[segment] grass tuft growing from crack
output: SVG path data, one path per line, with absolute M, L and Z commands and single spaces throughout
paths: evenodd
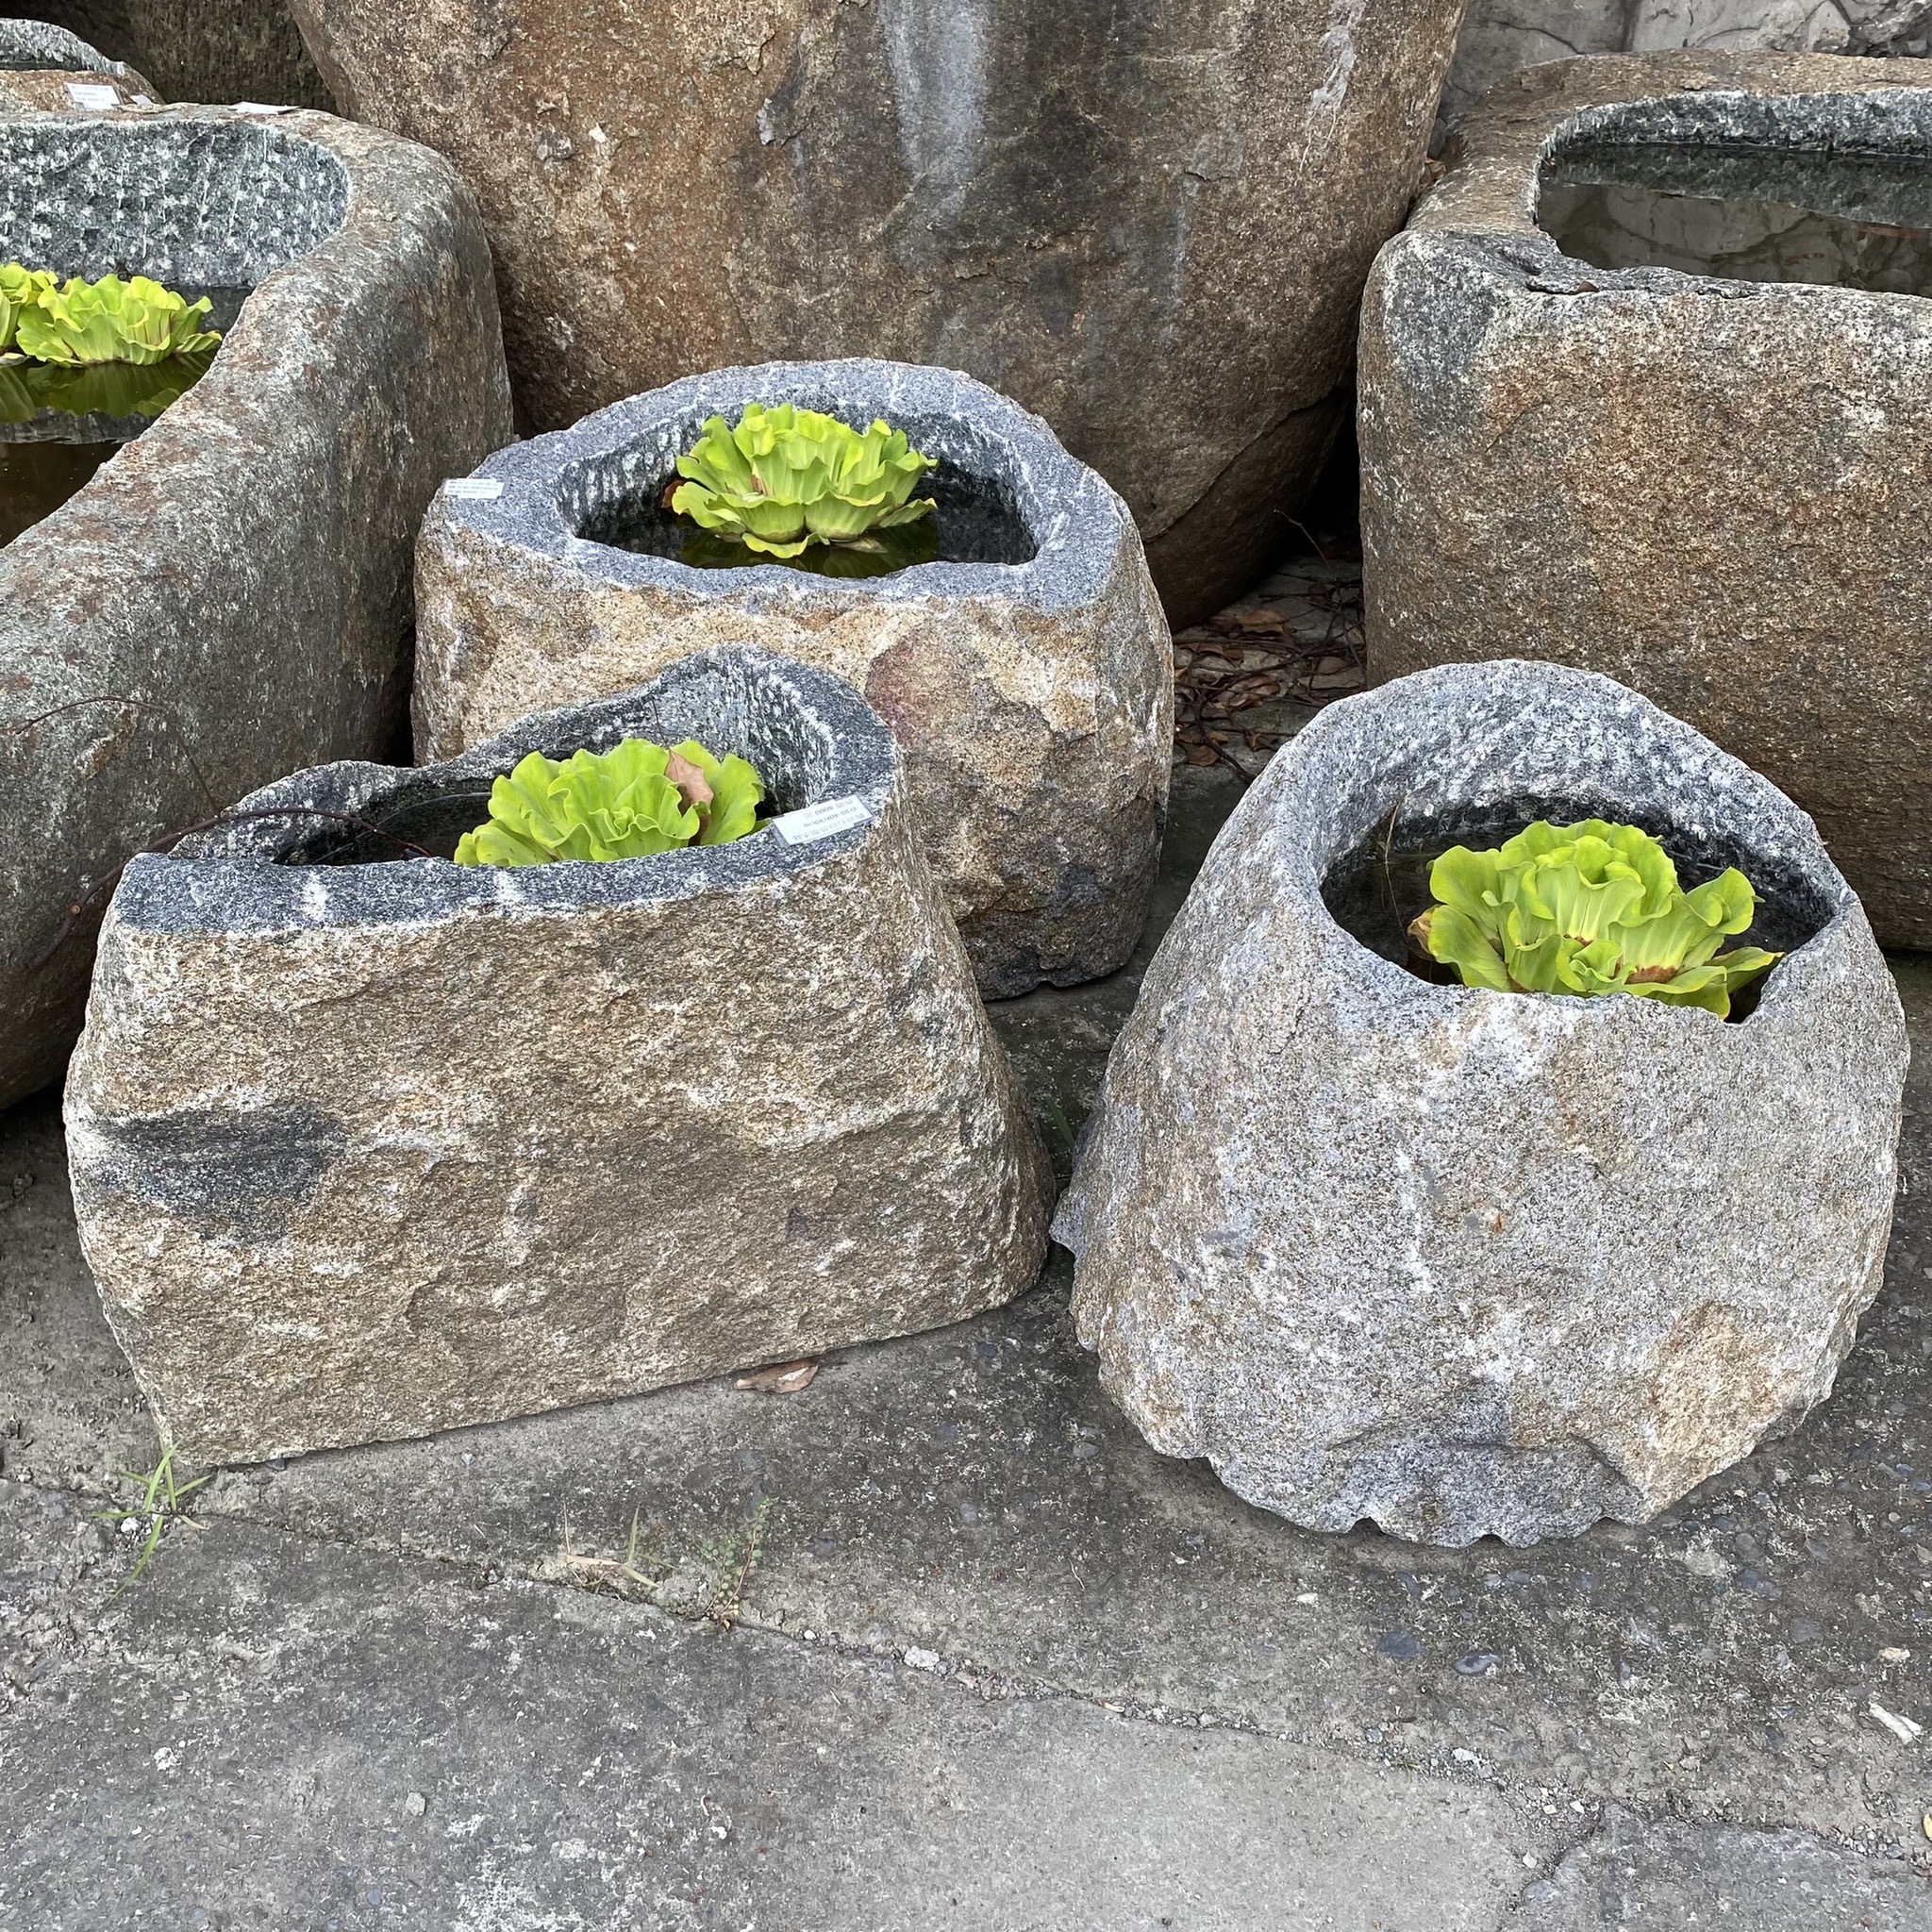
M 186 1513 L 186 1500 L 213 1478 L 211 1473 L 181 1483 L 173 1469 L 174 1449 L 165 1450 L 157 1465 L 144 1474 L 126 1471 L 118 1472 L 119 1478 L 141 1491 L 141 1500 L 130 1506 L 90 1513 L 92 1520 L 121 1524 L 130 1521 L 145 1524 L 145 1536 L 132 1568 L 105 1602 L 111 1605 L 142 1576 L 172 1524 L 178 1522 L 199 1528 Z

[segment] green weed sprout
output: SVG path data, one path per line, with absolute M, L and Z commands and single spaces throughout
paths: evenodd
M 67 366 L 110 363 L 154 364 L 175 356 L 211 349 L 221 341 L 220 334 L 199 330 L 212 306 L 206 296 L 192 304 L 151 279 L 138 275 L 125 283 L 111 274 L 91 283 L 75 276 L 56 291 L 49 276 L 14 316 L 12 345 L 32 360 Z
M 1621 992 L 1729 1016 L 1731 996 L 1774 964 L 1782 955 L 1749 946 L 1720 954 L 1724 939 L 1745 932 L 1755 916 L 1756 897 L 1749 881 L 1735 867 L 1687 893 L 1679 888 L 1674 865 L 1658 842 L 1635 826 L 1588 820 L 1560 827 L 1540 820 L 1497 849 L 1479 852 L 1454 846 L 1434 862 L 1429 887 L 1436 901 L 1408 929 L 1432 958 L 1456 970 L 1464 985 L 1504 991 L 1595 996 Z
M 771 409 L 749 403 L 735 430 L 712 415 L 691 453 L 678 458 L 677 473 L 687 480 L 671 494 L 670 508 L 712 532 L 775 558 L 796 558 L 812 544 L 864 545 L 874 541 L 873 533 L 914 522 L 935 510 L 932 498 L 909 500 L 911 490 L 937 460 L 909 448 L 906 435 L 878 419 L 862 434 L 828 415 L 786 405 Z
M 493 782 L 488 822 L 461 837 L 454 856 L 457 864 L 518 867 L 564 860 L 611 860 L 637 858 L 689 846 L 728 843 L 753 831 L 765 789 L 754 768 L 741 757 L 716 758 L 693 740 L 668 750 L 644 739 L 626 739 L 606 754 L 580 750 L 559 763 L 533 752 Z

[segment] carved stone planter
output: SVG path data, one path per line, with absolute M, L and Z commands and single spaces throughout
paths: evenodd
M 341 763 L 290 778 L 243 802 L 249 820 L 130 866 L 113 903 L 68 1095 L 69 1155 L 83 1250 L 167 1440 L 197 1461 L 247 1460 L 540 1411 L 951 1322 L 1029 1287 L 1043 1256 L 1050 1173 L 912 830 L 891 733 L 841 680 L 752 653 L 715 653 L 684 661 L 642 691 L 528 719 L 505 737 L 427 770 Z M 792 820 L 731 844 L 629 860 L 500 871 L 394 855 L 380 837 L 296 810 L 348 814 L 443 851 L 485 812 L 491 779 L 533 748 L 558 758 L 636 735 L 749 756 L 783 810 L 844 802 L 829 831 Z
M 1932 946 L 1932 652 L 1927 646 L 1925 558 L 1932 549 L 1932 444 L 1924 434 L 1932 349 L 1926 232 L 1932 225 L 1932 63 L 1780 56 L 1667 56 L 1569 61 L 1517 76 L 1464 126 L 1450 173 L 1379 258 L 1365 300 L 1359 363 L 1368 669 L 1377 680 L 1443 662 L 1524 655 L 1598 669 L 1639 689 L 1764 773 L 1811 814 L 1887 944 Z M 1848 285 L 1760 278 L 1824 274 Z
M 852 360 L 730 370 L 689 379 L 497 454 L 479 474 L 497 497 L 442 495 L 425 521 L 418 554 L 416 718 L 419 757 L 444 758 L 535 708 L 634 686 L 683 656 L 713 644 L 745 641 L 824 666 L 859 684 L 904 745 L 917 823 L 985 991 L 1001 995 L 1098 977 L 1124 961 L 1143 926 L 1158 857 L 1172 755 L 1172 675 L 1168 634 L 1131 518 L 1105 481 L 1068 456 L 1041 422 L 982 385 L 949 372 Z M 712 413 L 735 423 L 747 401 L 809 406 L 861 426 L 883 415 L 942 465 L 933 479 L 941 530 L 976 529 L 965 551 L 982 560 L 933 562 L 855 582 L 774 566 L 701 570 L 662 553 L 658 492 Z
M 220 290 L 239 311 L 208 374 L 61 508 L 0 551 L 0 788 L 16 829 L 0 851 L 0 1106 L 58 1075 L 78 1026 L 95 927 L 116 870 L 133 852 L 291 769 L 389 743 L 406 702 L 414 532 L 433 490 L 511 435 L 488 249 L 470 196 L 442 161 L 411 144 L 319 114 L 252 118 L 226 110 L 189 109 L 0 122 L 0 256 L 65 274 L 142 271 L 178 285 Z
M 1241 804 L 1158 953 L 1119 1042 L 1055 1233 L 1077 1253 L 1074 1310 L 1108 1389 L 1159 1451 L 1207 1457 L 1244 1498 L 1313 1528 L 1343 1531 L 1363 1516 L 1406 1538 L 1460 1546 L 1488 1534 L 1517 1544 L 1654 1514 L 1821 1401 L 1880 1281 L 1890 1214 L 1907 1045 L 1898 997 L 1859 906 L 1802 811 L 1698 734 L 1607 679 L 1561 667 L 1507 662 L 1425 672 L 1326 709 L 1281 752 Z M 1358 856 L 1493 842 L 1539 816 L 1637 821 L 1685 863 L 1739 864 L 1765 894 L 1765 943 L 1788 951 L 1741 1021 L 1618 995 L 1585 1001 L 1430 984 L 1345 930 L 1335 912 Z
M 1347 406 L 1356 308 L 1373 252 L 1403 221 L 1462 12 L 1459 0 L 1148 0 L 1130 13 L 1089 0 L 978 0 L 958 7 L 792 0 L 756 11 L 712 0 L 591 0 L 534 11 L 467 0 L 424 8 L 384 0 L 294 0 L 294 15 L 345 113 L 425 142 L 450 157 L 481 196 L 503 275 L 507 336 L 521 406 L 542 430 L 695 371 L 764 360 L 874 355 L 960 369 L 1018 398 L 1121 492 L 1140 525 L 1174 623 L 1215 610 L 1277 555 Z
M 150 106 L 156 97 L 152 85 L 131 67 L 108 58 L 71 31 L 31 19 L 0 19 L 0 112 L 33 110 L 64 111 L 111 109 L 138 102 Z

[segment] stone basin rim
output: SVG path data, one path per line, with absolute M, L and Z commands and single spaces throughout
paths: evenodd
M 789 807 L 856 796 L 868 809 L 861 823 L 804 844 L 790 845 L 769 829 L 731 843 L 608 861 L 565 860 L 525 868 L 465 867 L 439 856 L 361 863 L 288 863 L 286 854 L 318 832 L 301 817 L 256 819 L 195 834 L 171 854 L 142 854 L 130 862 L 115 895 L 116 917 L 134 931 L 172 934 L 424 924 L 457 917 L 523 914 L 567 918 L 589 908 L 679 901 L 725 892 L 760 891 L 774 882 L 824 867 L 883 834 L 901 783 L 899 756 L 890 732 L 850 687 L 833 675 L 751 647 L 722 647 L 680 660 L 648 684 L 614 696 L 534 713 L 498 736 L 450 759 L 421 768 L 342 760 L 290 775 L 236 803 L 237 812 L 301 806 L 358 814 L 420 779 L 486 782 L 530 750 L 568 756 L 558 748 L 645 734 L 658 708 L 716 675 L 783 679 L 801 696 L 801 723 L 820 730 L 830 756 L 823 778 Z
M 1754 1009 L 1740 1021 L 1722 1020 L 1707 1011 L 1640 998 L 1591 998 L 1568 994 L 1519 994 L 1427 981 L 1377 953 L 1338 921 L 1322 890 L 1331 873 L 1387 815 L 1374 812 L 1324 851 L 1317 851 L 1318 829 L 1293 811 L 1292 779 L 1339 731 L 1365 724 L 1368 713 L 1398 703 L 1422 685 L 1479 688 L 1498 681 L 1484 673 L 1529 673 L 1553 691 L 1568 685 L 1626 699 L 1630 717 L 1660 719 L 1689 741 L 1703 735 L 1603 674 L 1531 659 L 1493 659 L 1475 664 L 1447 664 L 1416 673 L 1326 707 L 1276 757 L 1283 775 L 1257 805 L 1266 803 L 1296 820 L 1294 840 L 1284 855 L 1285 867 L 1310 910 L 1323 946 L 1322 973 L 1341 974 L 1363 991 L 1387 1000 L 1406 1017 L 1448 1021 L 1507 1002 L 1512 1020 L 1528 1008 L 1555 1024 L 1648 1026 L 1662 1034 L 1686 1023 L 1717 1028 L 1722 1036 L 1742 1035 L 1758 1018 L 1814 996 L 1808 972 L 1864 921 L 1861 903 L 1830 858 L 1810 817 L 1743 762 L 1711 744 L 1711 762 L 1766 806 L 1761 824 L 1777 824 L 1787 840 L 1778 851 L 1763 854 L 1766 864 L 1795 874 L 1819 901 L 1816 928 L 1803 943 L 1789 949 L 1764 977 Z M 1589 806 L 1589 775 L 1573 783 L 1578 808 Z M 1595 815 L 1615 816 L 1607 800 Z
M 1112 559 L 1131 521 L 1124 504 L 1097 474 L 1068 454 L 1042 419 L 963 372 L 862 358 L 819 361 L 776 361 L 706 372 L 609 406 L 563 429 L 529 439 L 493 454 L 472 474 L 505 486 L 495 499 L 441 496 L 440 511 L 460 528 L 565 565 L 590 580 L 672 592 L 700 603 L 735 602 L 756 608 L 788 605 L 849 608 L 859 602 L 923 603 L 950 598 L 995 597 L 1056 610 L 1087 603 L 1106 591 Z M 632 552 L 577 535 L 565 496 L 575 478 L 645 453 L 668 436 L 680 446 L 661 465 L 667 475 L 709 414 L 732 415 L 751 401 L 819 408 L 860 425 L 878 416 L 905 428 L 907 416 L 949 419 L 996 461 L 965 459 L 933 441 L 929 426 L 912 440 L 971 476 L 1006 488 L 1037 549 L 1034 558 L 1016 563 L 939 561 L 911 565 L 874 578 L 825 578 L 771 564 L 709 572 L 669 558 Z

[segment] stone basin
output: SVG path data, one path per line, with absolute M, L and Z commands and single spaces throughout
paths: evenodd
M 1898 996 L 1861 908 L 1804 812 L 1703 736 L 1607 678 L 1564 667 L 1508 660 L 1424 672 L 1325 709 L 1268 766 L 1219 837 L 1120 1034 L 1055 1234 L 1076 1253 L 1074 1314 L 1108 1392 L 1163 1454 L 1206 1457 L 1237 1494 L 1308 1527 L 1343 1532 L 1366 1516 L 1397 1537 L 1459 1546 L 1492 1534 L 1514 1545 L 1654 1515 L 1822 1401 L 1879 1284 L 1892 1208 L 1907 1045 Z M 1365 844 L 1490 843 L 1544 815 L 1637 822 L 1661 839 L 1679 864 L 1740 865 L 1778 915 L 1786 953 L 1741 1020 L 1617 995 L 1584 1000 L 1431 984 L 1344 930 L 1327 903 L 1335 876 Z
M 0 1106 L 58 1075 L 79 1025 L 95 929 L 118 868 L 137 850 L 186 828 L 266 781 L 320 759 L 385 748 L 407 708 L 414 532 L 432 491 L 512 434 L 488 250 L 469 194 L 444 163 L 418 146 L 323 115 L 192 108 L 0 121 L 0 255 L 65 275 L 140 272 L 235 295 L 240 311 L 206 376 L 58 510 L 0 551 L 0 800 L 14 833 L 0 850 Z
M 533 709 L 625 689 L 711 643 L 745 641 L 825 667 L 859 684 L 905 746 L 916 820 L 985 991 L 1000 996 L 1101 976 L 1126 958 L 1146 919 L 1165 812 L 1174 723 L 1169 636 L 1132 518 L 1101 476 L 1068 455 L 1042 422 L 983 385 L 949 371 L 852 360 L 727 370 L 691 378 L 498 453 L 461 495 L 445 491 L 425 520 L 419 548 L 415 713 L 419 757 L 445 758 Z M 882 416 L 941 465 L 933 475 L 941 559 L 856 581 L 775 566 L 706 570 L 651 549 L 673 547 L 656 509 L 662 487 L 713 413 L 734 424 L 749 401 L 820 408 L 860 427 Z
M 1932 685 L 1924 560 L 1932 548 L 1932 448 L 1924 435 L 1932 332 L 1925 267 L 1932 242 L 1932 62 L 1782 56 L 1660 55 L 1576 60 L 1531 70 L 1500 88 L 1458 133 L 1446 175 L 1378 259 L 1364 304 L 1360 349 L 1366 633 L 1370 675 L 1378 681 L 1435 664 L 1522 655 L 1600 670 L 1644 692 L 1769 776 L 1811 815 L 1887 945 L 1932 946 Z
M 688 658 L 639 691 L 535 717 L 454 760 L 418 770 L 343 762 L 296 775 L 244 800 L 233 824 L 129 867 L 110 911 L 67 1103 L 82 1248 L 165 1438 L 196 1463 L 256 1459 L 537 1412 L 939 1325 L 1002 1303 L 1033 1283 L 1044 1253 L 1052 1175 L 911 825 L 900 758 L 885 725 L 841 679 L 753 652 Z M 774 826 L 731 843 L 621 861 L 474 869 L 417 855 L 484 817 L 492 777 L 534 749 L 557 759 L 629 735 L 749 757 L 783 815 Z M 816 827 L 790 814 L 843 807 Z

